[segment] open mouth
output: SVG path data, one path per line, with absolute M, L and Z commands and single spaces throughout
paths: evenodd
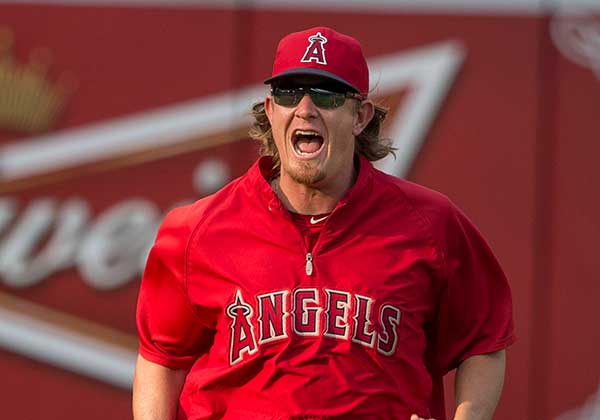
M 323 148 L 324 140 L 322 136 L 318 132 L 309 130 L 296 130 L 292 137 L 293 148 L 297 155 L 303 157 L 311 157 L 317 154 Z

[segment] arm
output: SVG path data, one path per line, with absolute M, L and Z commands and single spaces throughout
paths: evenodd
M 456 408 L 454 420 L 491 420 L 502 390 L 505 368 L 505 349 L 495 352 L 471 357 L 462 362 L 458 368 L 455 379 L 455 398 Z M 425 419 L 413 414 L 410 420 L 435 420 L 433 419 Z
M 175 420 L 177 412 L 178 399 L 188 371 L 182 370 L 173 370 L 155 363 L 148 361 L 139 355 L 137 361 L 135 372 L 133 388 L 133 414 L 135 420 Z
M 458 368 L 455 379 L 455 395 L 456 409 L 454 420 L 491 420 L 502 390 L 505 370 L 505 349 L 495 352 L 471 357 L 462 362 Z

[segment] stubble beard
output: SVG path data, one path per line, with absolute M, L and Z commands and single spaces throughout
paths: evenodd
M 287 168 L 290 170 L 287 171 L 290 178 L 296 183 L 308 186 L 312 186 L 320 182 L 325 179 L 326 175 L 325 171 L 316 167 L 310 162 L 299 162 L 292 168 Z

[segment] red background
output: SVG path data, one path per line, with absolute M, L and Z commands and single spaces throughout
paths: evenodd
M 467 52 L 466 58 L 407 178 L 448 194 L 480 227 L 506 270 L 513 290 L 515 318 L 519 340 L 508 352 L 508 372 L 503 396 L 496 414 L 497 419 L 552 419 L 566 410 L 582 404 L 600 384 L 600 331 L 596 306 L 600 299 L 598 245 L 600 233 L 600 171 L 595 163 L 600 152 L 600 81 L 591 70 L 568 61 L 553 45 L 549 35 L 550 16 L 432 14 L 283 11 L 235 9 L 20 6 L 0 5 L 0 23 L 14 31 L 16 58 L 24 63 L 30 51 L 44 45 L 53 53 L 52 78 L 65 69 L 75 74 L 79 84 L 57 129 L 76 127 L 259 83 L 269 74 L 277 40 L 287 32 L 324 24 L 359 38 L 369 58 L 450 39 L 460 40 Z M 174 203 L 195 196 L 190 173 L 198 162 L 216 155 L 227 161 L 236 177 L 254 160 L 256 149 L 250 142 L 240 142 L 43 185 L 18 189 L 5 195 L 17 198 L 22 206 L 39 197 L 82 197 L 96 214 L 132 196 L 147 198 L 164 210 Z M 20 419 L 131 418 L 129 392 L 0 350 L 2 417 Z M 85 285 L 74 268 L 56 274 L 33 287 L 17 291 L 0 283 L 1 291 L 133 334 L 138 279 L 117 290 L 102 292 Z M 19 140 L 23 135 L 0 129 L 0 145 Z

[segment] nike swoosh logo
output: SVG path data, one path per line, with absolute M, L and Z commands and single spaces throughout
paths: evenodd
M 313 215 L 313 217 L 311 217 L 310 222 L 312 224 L 316 224 L 324 220 L 328 217 L 328 215 L 321 218 L 315 219 Z

